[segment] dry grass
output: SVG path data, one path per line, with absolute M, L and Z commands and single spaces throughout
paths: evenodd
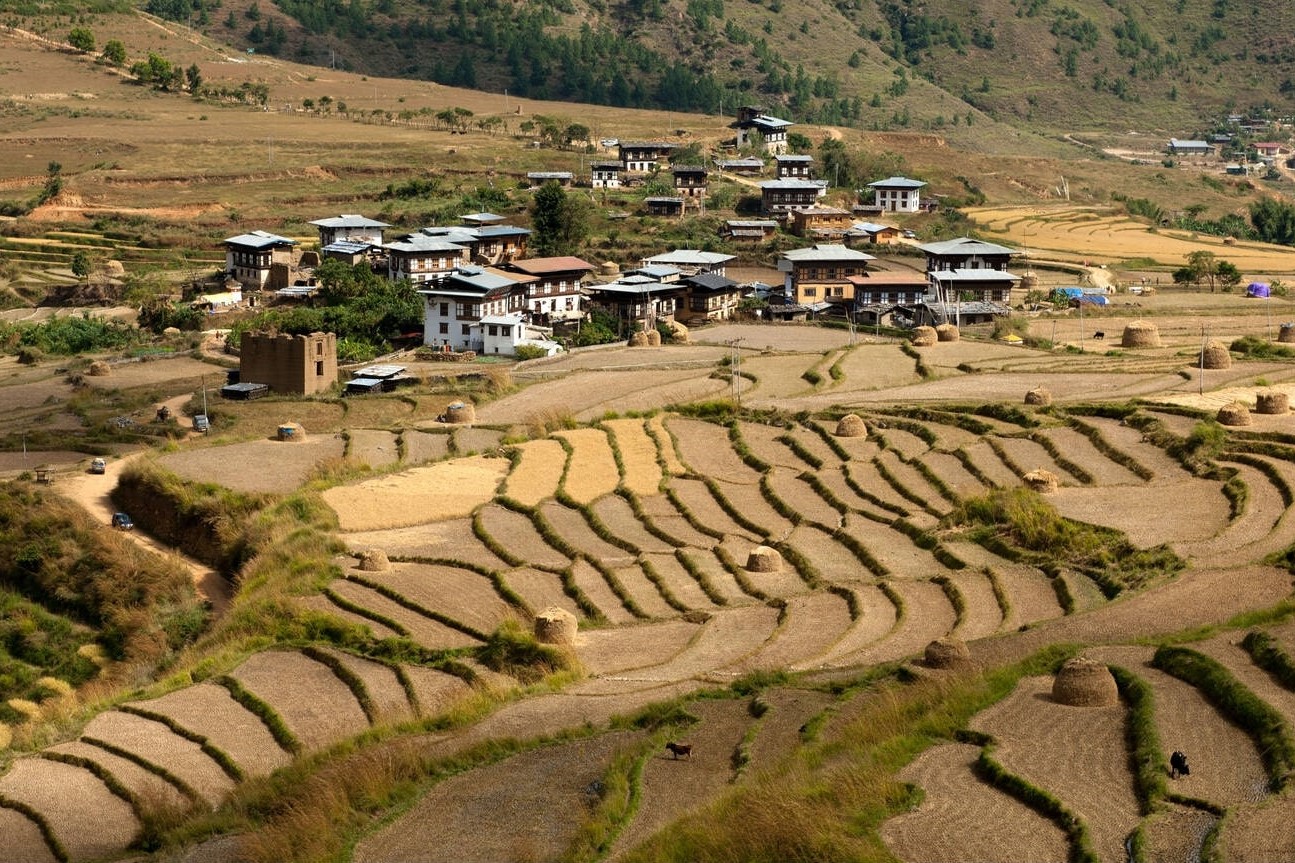
M 577 503 L 586 504 L 603 495 L 614 491 L 620 479 L 614 455 L 606 432 L 597 428 L 584 428 L 555 433 L 566 440 L 571 447 L 570 461 L 563 481 L 563 490 Z
M 323 498 L 338 514 L 340 528 L 344 531 L 367 531 L 408 526 L 469 515 L 473 510 L 493 497 L 508 467 L 506 460 L 481 455 L 429 465 L 371 479 L 357 484 L 334 487 L 322 493 Z
M 567 455 L 559 442 L 549 439 L 539 439 L 525 442 L 516 446 L 518 457 L 505 483 L 504 490 L 509 497 L 527 506 L 534 506 L 543 500 L 556 494 L 566 463 Z

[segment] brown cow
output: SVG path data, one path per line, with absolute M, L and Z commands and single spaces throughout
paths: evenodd
M 673 742 L 669 742 L 664 746 L 672 755 L 676 760 L 682 756 L 690 760 L 693 748 L 691 744 L 685 744 Z

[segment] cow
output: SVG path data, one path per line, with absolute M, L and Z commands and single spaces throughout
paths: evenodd
M 1190 775 L 1190 768 L 1186 756 L 1183 752 L 1175 750 L 1171 755 L 1170 760 L 1170 768 L 1171 778 Z
M 673 742 L 669 742 L 664 746 L 672 755 L 676 760 L 682 756 L 690 760 L 693 748 L 691 744 L 686 744 Z
M 1096 331 L 1092 337 L 1096 340 L 1104 340 L 1105 335 L 1104 331 Z

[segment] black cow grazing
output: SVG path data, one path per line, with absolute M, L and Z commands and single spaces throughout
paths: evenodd
M 690 760 L 693 748 L 691 744 L 685 744 L 673 742 L 668 742 L 665 747 L 672 755 L 676 760 L 682 756 Z
M 1104 335 L 1105 337 L 1104 331 L 1096 331 L 1092 337 L 1096 340 L 1104 340 Z
M 1175 751 L 1171 754 L 1170 763 L 1171 778 L 1190 775 L 1190 768 L 1187 760 L 1187 756 L 1181 751 Z

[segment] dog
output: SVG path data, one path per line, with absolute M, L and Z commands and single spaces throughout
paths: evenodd
M 690 760 L 693 748 L 691 744 L 685 744 L 673 742 L 668 742 L 664 748 L 671 753 L 673 758 L 678 760 L 681 756 Z
M 1180 751 L 1175 751 L 1171 754 L 1170 761 L 1170 768 L 1171 778 L 1190 775 L 1190 768 L 1185 754 Z

